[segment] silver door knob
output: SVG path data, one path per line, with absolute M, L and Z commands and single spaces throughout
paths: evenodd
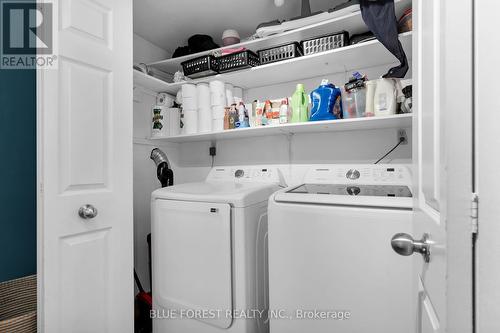
M 89 204 L 87 204 L 80 207 L 78 212 L 79 216 L 83 219 L 91 219 L 97 216 L 98 212 L 96 208 L 93 206 Z
M 415 241 L 410 235 L 403 233 L 399 233 L 394 235 L 391 241 L 391 245 L 394 251 L 399 254 L 403 256 L 409 256 L 415 253 L 420 253 L 423 257 L 425 262 L 428 263 L 430 260 L 430 243 L 428 234 L 424 234 L 421 240 Z

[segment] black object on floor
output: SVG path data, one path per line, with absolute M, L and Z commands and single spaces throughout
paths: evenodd
M 406 74 L 409 68 L 408 61 L 404 50 L 398 37 L 398 26 L 395 11 L 394 0 L 380 0 L 376 1 L 370 0 L 361 0 L 360 2 L 362 17 L 369 28 L 380 42 L 400 61 L 400 65 L 392 68 L 382 77 L 387 78 L 403 78 Z

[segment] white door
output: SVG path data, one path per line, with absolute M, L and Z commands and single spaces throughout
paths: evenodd
M 59 69 L 38 72 L 38 163 L 39 173 L 38 272 L 40 281 L 39 302 L 39 331 L 47 333 L 95 333 L 99 332 L 124 333 L 133 331 L 133 235 L 132 210 L 132 0 L 65 0 L 59 2 Z M 87 204 L 97 209 L 97 216 L 86 219 L 79 216 L 79 208 Z M 90 208 L 84 212 L 90 217 L 96 213 Z
M 412 237 L 417 241 L 425 240 L 424 233 L 428 235 L 429 262 L 417 252 L 412 256 L 414 271 L 414 309 L 417 333 L 472 332 L 472 238 L 470 213 L 472 190 L 472 95 L 472 2 L 467 0 L 449 0 L 439 1 L 417 0 L 413 2 L 414 46 L 414 83 L 416 87 L 414 132 L 416 136 L 414 149 L 415 163 L 414 170 L 419 170 L 415 177 L 415 211 Z

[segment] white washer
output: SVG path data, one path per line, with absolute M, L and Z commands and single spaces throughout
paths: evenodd
M 411 261 L 394 253 L 390 244 L 393 234 L 411 231 L 412 206 L 411 177 L 408 167 L 400 165 L 326 165 L 313 167 L 308 171 L 303 184 L 281 190 L 270 198 L 269 211 L 269 251 L 270 329 L 272 333 L 336 332 L 349 333 L 372 332 L 396 333 L 409 332 L 413 329 L 412 301 Z
M 278 169 L 265 167 L 214 167 L 204 182 L 183 184 L 156 190 L 152 195 L 153 285 L 154 333 L 210 333 L 214 332 L 247 333 L 264 333 L 270 331 L 267 320 L 268 298 L 267 246 L 267 206 L 270 195 L 279 189 L 283 181 Z

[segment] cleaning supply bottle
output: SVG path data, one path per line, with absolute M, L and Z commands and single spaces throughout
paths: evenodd
M 308 111 L 307 113 L 308 103 L 307 94 L 305 93 L 304 84 L 297 84 L 296 90 L 292 96 L 292 113 L 291 122 L 294 123 L 300 122 L 304 122 L 308 121 Z
M 341 90 L 334 85 L 328 82 L 328 80 L 323 80 L 321 84 L 318 88 L 311 92 L 310 97 L 311 97 L 312 105 L 310 121 L 333 120 L 342 118 Z

